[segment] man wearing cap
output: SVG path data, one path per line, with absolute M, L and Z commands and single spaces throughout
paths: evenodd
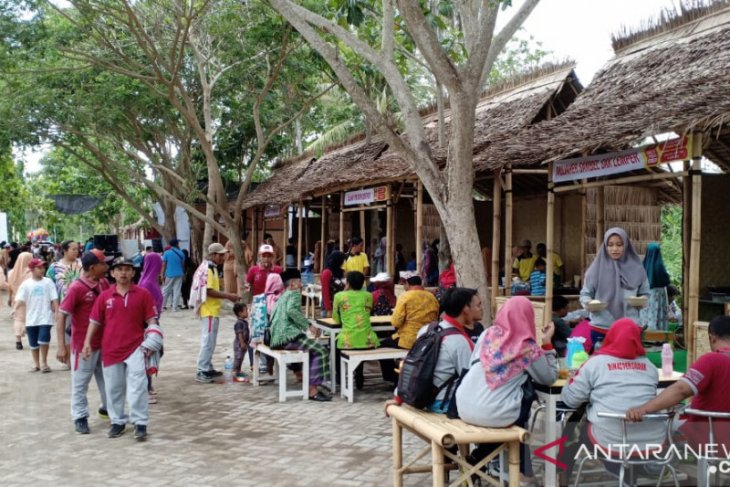
M 37 371 L 50 372 L 51 370 L 47 363 L 48 350 L 51 336 L 50 329 L 54 323 L 58 305 L 58 294 L 55 284 L 48 278 L 44 277 L 45 271 L 45 262 L 39 259 L 31 259 L 28 264 L 31 274 L 30 278 L 23 281 L 15 295 L 16 313 L 24 323 L 35 367 L 30 371 Z
M 95 377 L 100 396 L 100 407 L 97 413 L 104 418 L 108 418 L 106 397 L 101 356 L 101 337 L 97 334 L 91 342 L 91 352 L 87 360 L 79 360 L 89 326 L 89 318 L 95 303 L 100 294 L 110 287 L 105 275 L 108 268 L 106 255 L 99 249 L 93 249 L 84 253 L 81 260 L 83 271 L 82 275 L 70 285 L 60 306 L 60 311 L 56 321 L 58 344 L 57 359 L 62 363 L 71 365 L 71 415 L 75 425 L 75 431 L 80 434 L 89 434 L 88 420 L 89 412 L 87 394 L 91 377 Z M 71 318 L 71 355 L 68 357 L 64 341 L 64 329 L 67 315 Z
M 252 296 L 256 296 L 265 292 L 266 282 L 269 274 L 274 273 L 281 273 L 283 269 L 279 265 L 274 265 L 275 251 L 271 245 L 267 244 L 263 244 L 259 249 L 258 254 L 258 263 L 250 268 L 246 276 L 246 280 L 248 287 L 251 291 Z
M 529 282 L 530 278 L 530 275 L 534 269 L 534 265 L 538 256 L 531 253 L 531 240 L 523 240 L 518 248 L 519 253 L 513 263 L 513 269 L 523 282 Z
M 345 273 L 356 271 L 361 273 L 367 277 L 370 272 L 370 266 L 367 255 L 363 250 L 364 243 L 362 238 L 356 236 L 351 238 L 351 244 L 348 256 L 343 266 Z
M 111 427 L 107 435 L 112 439 L 123 435 L 128 419 L 134 424 L 134 439 L 143 440 L 147 435 L 147 425 L 149 417 L 146 368 L 146 359 L 155 353 L 143 345 L 147 325 L 157 325 L 158 312 L 151 294 L 145 289 L 134 284 L 132 280 L 135 274 L 132 261 L 120 257 L 111 264 L 111 275 L 116 281 L 115 285 L 104 291 L 99 295 L 92 309 L 89 324 L 82 351 L 82 359 L 91 360 L 93 349 L 93 343 L 97 343 L 97 335 L 101 333 L 101 356 L 108 412 L 111 422 Z M 129 405 L 130 413 L 128 417 L 125 411 L 125 398 Z
M 178 311 L 182 286 L 184 278 L 185 260 L 185 255 L 179 248 L 179 240 L 173 237 L 169 242 L 170 248 L 164 252 L 162 257 L 163 263 L 161 275 L 163 286 L 163 305 L 166 309 L 168 300 L 170 297 L 172 301 L 172 312 Z
M 219 325 L 219 319 L 222 300 L 226 299 L 235 302 L 241 299 L 238 295 L 221 291 L 219 268 L 225 261 L 225 257 L 228 252 L 221 243 L 211 243 L 208 248 L 208 258 L 195 272 L 191 294 L 195 293 L 195 310 L 201 319 L 201 346 L 197 362 L 196 382 L 211 383 L 214 377 L 222 375 L 220 371 L 215 370 L 212 365 L 212 358 L 217 342 L 217 336 Z

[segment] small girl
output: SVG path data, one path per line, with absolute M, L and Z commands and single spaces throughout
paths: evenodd
M 246 351 L 248 350 L 250 339 L 249 325 L 246 319 L 248 315 L 248 310 L 246 305 L 240 302 L 234 303 L 233 311 L 237 318 L 234 328 L 235 338 L 233 343 L 234 357 L 233 370 L 234 374 L 234 379 L 239 382 L 246 382 L 249 380 L 241 370 Z

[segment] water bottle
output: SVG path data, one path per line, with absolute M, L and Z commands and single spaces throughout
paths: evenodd
M 225 383 L 228 384 L 233 384 L 233 374 L 232 376 L 233 368 L 233 362 L 231 357 L 227 356 L 224 366 L 224 373 Z
M 664 343 L 662 347 L 661 355 L 662 363 L 662 376 L 670 376 L 673 372 L 673 352 L 670 343 Z

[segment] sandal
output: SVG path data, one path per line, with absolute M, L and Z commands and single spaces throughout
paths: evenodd
M 51 371 L 51 369 L 47 364 L 40 369 L 42 373 L 50 373 Z
M 320 391 L 319 391 L 314 395 L 309 397 L 310 400 L 324 402 L 331 401 L 333 397 L 324 394 Z
M 154 395 L 148 395 L 148 403 L 151 404 L 156 404 L 158 401 L 157 397 Z
M 37 372 L 41 370 L 39 367 L 33 366 L 35 367 L 33 367 L 28 371 L 32 373 L 34 372 Z

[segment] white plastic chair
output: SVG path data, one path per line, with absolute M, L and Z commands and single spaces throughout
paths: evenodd
M 664 451 L 668 453 L 661 459 L 653 458 L 649 459 L 639 458 L 614 458 L 610 457 L 600 459 L 604 461 L 620 465 L 619 478 L 619 486 L 623 486 L 627 467 L 629 467 L 629 485 L 635 486 L 636 484 L 633 467 L 639 465 L 658 465 L 662 466 L 657 483 L 657 487 L 661 485 L 666 469 L 670 469 L 674 481 L 675 487 L 679 487 L 676 471 L 670 462 L 674 461 L 674 451 L 672 437 L 672 423 L 675 413 L 673 411 L 666 413 L 656 413 L 644 415 L 644 421 L 665 421 L 665 447 Z M 627 420 L 624 413 L 598 412 L 598 417 L 605 418 L 617 419 L 622 421 L 622 445 L 630 445 L 628 438 L 628 430 L 633 423 Z M 589 455 L 580 459 L 578 471 L 575 478 L 574 487 L 580 486 L 580 477 L 585 461 L 589 459 Z
M 705 456 L 698 457 L 697 470 L 697 479 L 699 487 L 705 487 L 710 485 L 711 473 L 708 467 L 712 464 L 716 466 L 719 462 L 728 460 L 727 458 L 707 455 L 707 448 L 703 449 Z M 702 410 L 690 408 L 686 408 L 684 411 L 685 414 L 707 418 L 708 430 L 708 445 L 712 445 L 716 443 L 713 419 L 719 419 L 726 420 L 730 419 L 730 413 L 724 412 L 719 412 Z M 721 450 L 719 448 L 718 454 Z

